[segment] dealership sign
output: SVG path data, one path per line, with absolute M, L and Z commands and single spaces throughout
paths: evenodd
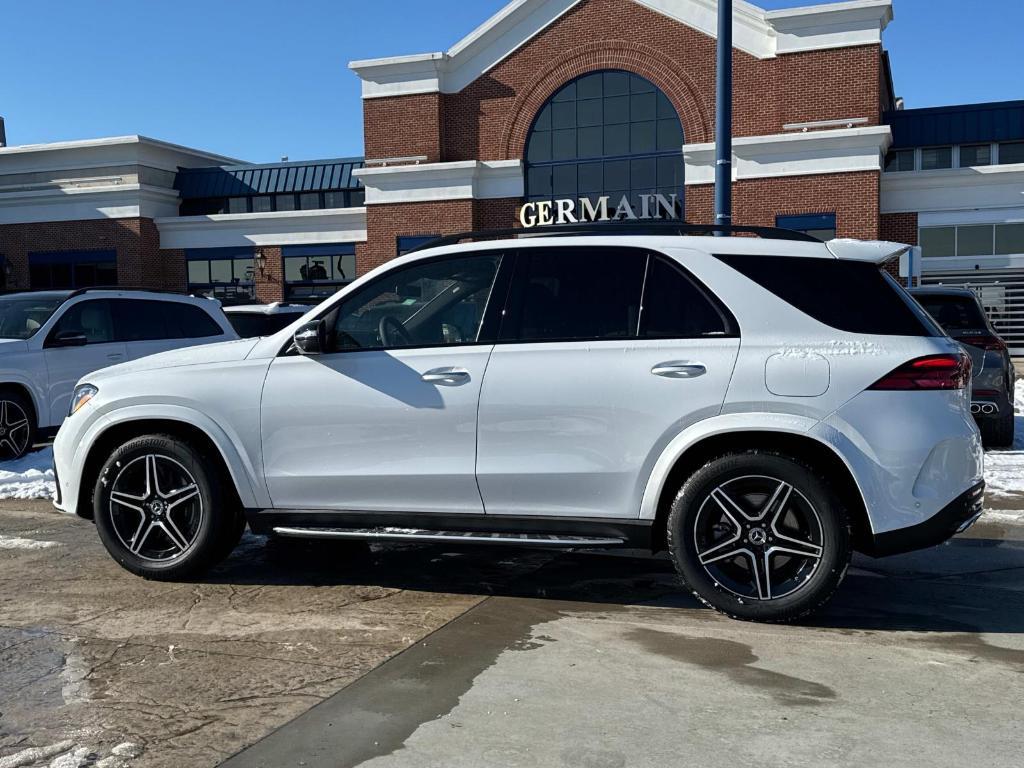
M 597 198 L 562 199 L 525 203 L 520 210 L 520 222 L 525 229 L 541 226 L 605 221 L 681 219 L 679 195 L 640 194 L 638 206 L 633 205 L 627 195 L 623 195 L 616 205 L 608 195 Z

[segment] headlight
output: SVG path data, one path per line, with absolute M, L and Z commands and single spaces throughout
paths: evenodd
M 94 397 L 98 392 L 98 388 L 90 384 L 82 384 L 77 387 L 74 392 L 68 416 L 73 415 Z

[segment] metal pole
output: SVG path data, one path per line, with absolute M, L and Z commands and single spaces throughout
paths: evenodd
M 717 225 L 732 225 L 732 202 L 731 198 L 732 170 L 732 31 L 733 27 L 732 8 L 732 0 L 718 0 L 717 80 L 715 221 Z

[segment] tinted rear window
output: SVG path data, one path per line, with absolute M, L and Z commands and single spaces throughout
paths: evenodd
M 906 336 L 935 336 L 937 330 L 900 286 L 876 265 L 860 262 L 828 259 L 755 255 L 716 255 L 719 259 L 815 320 L 838 330 L 859 334 Z
M 924 295 L 915 293 L 914 297 L 939 324 L 943 329 L 950 333 L 966 330 L 982 330 L 987 329 L 987 323 L 976 301 L 970 297 L 947 295 Z
M 271 315 L 267 315 L 260 313 L 247 313 L 233 312 L 227 314 L 230 322 L 241 338 L 248 338 L 272 335 L 298 319 L 301 315 L 297 313 L 282 313 Z

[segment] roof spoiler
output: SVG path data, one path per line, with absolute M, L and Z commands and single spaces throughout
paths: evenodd
M 833 239 L 826 243 L 828 250 L 838 259 L 867 262 L 881 265 L 901 256 L 912 248 L 910 245 L 886 241 L 867 241 L 852 239 Z

